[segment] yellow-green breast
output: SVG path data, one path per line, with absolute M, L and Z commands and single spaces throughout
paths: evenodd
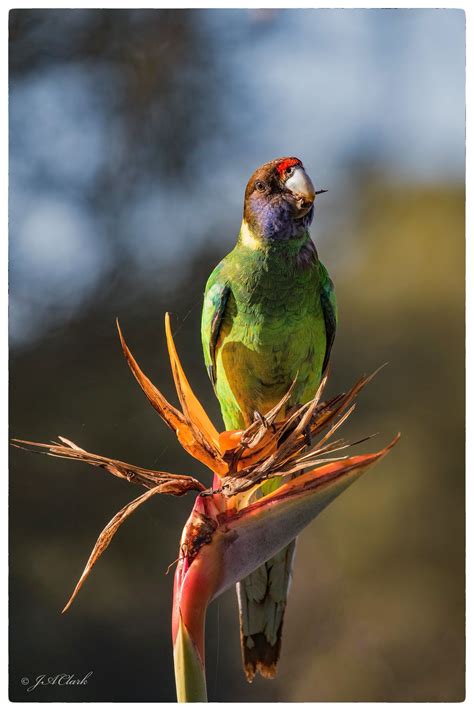
M 264 414 L 276 404 L 287 391 L 296 377 L 297 381 L 290 404 L 306 402 L 314 395 L 321 378 L 321 372 L 326 351 L 326 329 L 321 300 L 321 283 L 319 263 L 314 246 L 307 232 L 302 239 L 264 245 L 252 244 L 240 239 L 233 251 L 222 261 L 209 280 L 205 296 L 212 299 L 211 290 L 225 283 L 228 287 L 227 299 L 219 330 L 215 351 L 215 387 L 227 429 L 243 427 L 251 423 L 255 409 Z

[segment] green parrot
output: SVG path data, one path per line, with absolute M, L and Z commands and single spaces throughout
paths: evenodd
M 293 156 L 269 161 L 255 171 L 246 186 L 243 220 L 235 247 L 212 272 L 205 289 L 201 329 L 205 363 L 220 405 L 226 430 L 245 429 L 259 413 L 265 415 L 286 393 L 296 378 L 296 383 L 287 408 L 312 400 L 327 366 L 336 331 L 337 309 L 333 284 L 318 255 L 308 230 L 313 218 L 315 196 L 327 191 L 315 189 L 300 160 Z M 258 673 L 269 679 L 275 675 L 280 652 L 283 619 L 290 582 L 295 545 L 294 541 L 237 585 L 244 670 L 249 681 Z M 274 479 L 266 483 L 265 494 L 279 486 L 281 481 Z

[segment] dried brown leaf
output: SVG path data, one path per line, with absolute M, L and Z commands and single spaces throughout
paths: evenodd
M 188 421 L 201 444 L 202 444 L 214 454 L 220 456 L 219 448 L 219 434 L 207 415 L 204 409 L 192 390 L 187 379 L 183 369 L 175 346 L 171 329 L 170 318 L 169 312 L 165 315 L 165 327 L 168 349 L 174 381 L 176 389 L 184 415 Z
M 94 565 L 110 544 L 117 531 L 122 524 L 136 509 L 150 498 L 156 494 L 163 493 L 174 493 L 172 482 L 166 482 L 148 490 L 122 508 L 111 520 L 103 530 L 99 536 L 96 542 L 80 578 L 76 585 L 72 594 L 62 611 L 62 613 L 66 612 L 71 606 L 78 593 L 91 572 Z
M 118 320 L 117 318 L 116 323 L 123 351 L 129 366 L 137 381 L 141 387 L 150 403 L 168 426 L 176 431 L 180 425 L 186 422 L 183 414 L 172 405 L 168 401 L 141 370 L 128 347 L 123 336 Z
M 227 466 L 221 457 L 219 452 L 202 434 L 189 420 L 187 416 L 170 404 L 162 394 L 142 371 L 127 345 L 117 320 L 117 326 L 124 354 L 129 365 L 135 377 L 142 388 L 149 401 L 168 426 L 174 429 L 180 443 L 189 454 L 206 465 L 214 472 L 221 474 L 227 470 Z
M 343 393 L 326 402 L 320 402 L 327 380 L 327 374 L 322 380 L 313 400 L 295 409 L 278 427 L 275 432 L 268 434 L 268 430 L 262 422 L 258 431 L 252 433 L 254 440 L 265 430 L 267 438 L 259 438 L 267 447 L 270 441 L 273 445 L 265 453 L 265 457 L 258 449 L 255 457 L 247 458 L 241 453 L 239 466 L 230 469 L 228 475 L 222 479 L 222 491 L 228 496 L 247 491 L 266 480 L 278 476 L 290 476 L 310 467 L 320 466 L 333 462 L 345 460 L 347 456 L 327 457 L 322 456 L 351 446 L 340 439 L 333 442 L 328 441 L 354 411 L 355 404 L 351 404 L 361 390 L 377 373 L 379 369 L 369 376 L 359 379 L 347 393 Z M 311 439 L 326 428 L 327 432 L 313 445 L 308 448 L 308 433 Z M 225 457 L 230 460 L 233 454 L 230 450 Z
M 167 493 L 179 496 L 184 494 L 188 491 L 204 491 L 205 487 L 201 482 L 191 476 L 172 474 L 167 472 L 144 469 L 124 462 L 88 452 L 65 438 L 59 437 L 63 444 L 55 443 L 40 443 L 17 439 L 13 439 L 14 446 L 25 449 L 32 447 L 34 452 L 40 449 L 40 453 L 59 458 L 71 459 L 84 462 L 105 469 L 115 476 L 150 489 L 167 483 Z

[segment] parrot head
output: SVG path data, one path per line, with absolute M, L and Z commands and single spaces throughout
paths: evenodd
M 299 237 L 307 230 L 313 218 L 315 196 L 327 190 L 315 190 L 311 180 L 305 171 L 302 163 L 297 157 L 287 157 L 273 160 L 261 166 L 253 173 L 246 187 L 244 207 L 244 220 L 255 236 L 268 240 L 286 240 Z

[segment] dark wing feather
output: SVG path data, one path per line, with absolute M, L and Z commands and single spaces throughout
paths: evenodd
M 216 383 L 216 352 L 217 344 L 225 312 L 226 307 L 231 290 L 229 286 L 225 286 L 222 290 L 221 294 L 221 298 L 215 312 L 211 322 L 211 326 L 209 346 L 211 361 L 208 371 L 214 387 Z
M 320 261 L 321 287 L 321 293 L 320 298 L 326 330 L 326 349 L 322 369 L 322 375 L 324 375 L 329 363 L 331 352 L 335 337 L 337 325 L 337 306 L 335 292 L 333 283 L 324 265 Z
M 220 264 L 212 274 L 206 286 L 202 316 L 201 331 L 205 362 L 207 371 L 214 387 L 216 383 L 216 353 L 218 341 L 231 289 L 229 284 L 224 280 L 221 281 L 222 274 L 221 273 L 222 266 Z

